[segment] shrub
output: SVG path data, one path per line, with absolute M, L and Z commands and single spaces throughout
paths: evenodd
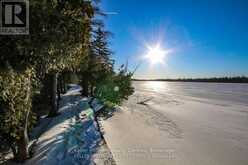
M 104 80 L 98 83 L 97 84 L 95 94 L 96 97 L 104 102 L 111 102 L 115 104 L 121 104 L 121 103 L 124 99 L 128 99 L 128 96 L 132 95 L 134 91 L 134 88 L 132 87 L 131 80 L 132 75 L 133 74 L 122 71 L 118 72 L 120 73 L 108 75 Z

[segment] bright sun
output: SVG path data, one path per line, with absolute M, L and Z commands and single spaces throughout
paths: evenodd
M 154 46 L 147 46 L 148 50 L 147 54 L 143 57 L 146 59 L 148 59 L 151 64 L 164 64 L 165 57 L 169 52 L 169 50 L 165 50 L 161 48 L 159 44 L 158 44 Z

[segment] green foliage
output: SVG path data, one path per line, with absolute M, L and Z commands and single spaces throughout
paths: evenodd
M 120 104 L 123 99 L 127 99 L 127 97 L 133 93 L 133 89 L 131 85 L 131 80 L 132 74 L 121 68 L 118 73 L 114 73 L 113 68 L 114 61 L 111 58 L 112 53 L 108 46 L 108 40 L 109 32 L 103 30 L 102 22 L 93 19 L 99 10 L 93 1 L 83 0 L 32 0 L 30 3 L 30 35 L 22 36 L 1 36 L 0 41 L 0 138 L 4 136 L 8 139 L 10 144 L 14 144 L 14 148 L 21 147 L 14 143 L 23 138 L 23 132 L 30 129 L 35 119 L 32 111 L 32 101 L 34 104 L 41 103 L 38 99 L 43 99 L 48 104 L 53 106 L 56 101 L 56 91 L 63 90 L 63 86 L 70 80 L 79 81 L 71 74 L 80 73 L 80 80 L 84 89 L 91 87 L 93 95 L 96 88 L 95 95 L 109 105 Z M 53 75 L 60 75 L 57 78 L 53 79 Z M 55 83 L 59 79 L 60 87 Z
M 128 99 L 128 96 L 132 95 L 134 91 L 134 88 L 132 87 L 131 80 L 132 74 L 124 70 L 126 69 L 121 68 L 118 74 L 111 74 L 107 76 L 105 80 L 102 81 L 97 84 L 96 89 L 95 96 L 104 102 L 110 102 L 116 104 L 121 104 L 121 103 L 124 99 Z
M 96 87 L 95 96 L 104 102 L 105 102 L 109 101 L 116 104 L 119 104 L 121 100 L 120 96 L 119 88 L 115 82 L 114 81 L 112 76 L 108 76 L 104 81 L 102 81 L 96 85 Z M 117 88 L 118 90 L 116 90 Z
M 26 123 L 26 119 L 27 115 L 30 111 L 31 107 L 31 96 L 30 91 L 31 85 L 30 85 L 33 72 L 32 70 L 26 70 L 25 72 L 21 73 L 16 72 L 10 69 L 9 71 L 5 72 L 0 72 L 0 103 L 1 107 L 0 108 L 1 112 L 0 119 L 0 133 L 8 138 L 16 140 L 20 139 L 22 135 L 22 131 L 25 129 Z M 32 116 L 28 120 L 28 126 L 31 127 L 34 118 Z
M 113 61 L 111 58 L 112 53 L 108 47 L 108 43 L 107 41 L 109 34 L 110 33 L 105 31 L 99 26 L 101 25 L 97 25 L 97 27 L 92 26 L 92 31 L 93 30 L 92 34 L 92 38 L 89 47 L 88 55 L 86 63 L 82 63 L 81 66 L 81 71 L 79 75 L 81 81 L 81 85 L 83 88 L 83 93 L 84 95 L 88 95 L 88 91 L 89 85 L 91 88 L 91 92 L 92 96 L 94 92 L 92 88 L 94 88 L 98 82 L 104 81 L 105 79 L 108 75 L 113 73 Z
M 92 35 L 92 40 L 90 44 L 87 61 L 88 62 L 82 66 L 86 69 L 80 73 L 80 78 L 83 89 L 83 94 L 88 96 L 88 92 L 89 86 L 91 89 L 91 95 L 92 95 L 98 98 L 102 101 L 108 104 L 121 104 L 122 100 L 128 98 L 128 96 L 132 94 L 134 90 L 133 90 L 131 82 L 132 73 L 128 73 L 126 69 L 122 66 L 117 74 L 113 69 L 114 62 L 111 58 L 112 52 L 109 48 L 108 42 L 108 38 L 110 33 L 104 30 L 102 26 L 98 26 L 94 29 L 94 33 Z
M 36 65 L 42 65 L 46 72 L 61 72 L 64 70 L 76 70 L 80 67 L 77 66 L 83 61 L 87 54 L 87 48 L 89 44 L 90 34 L 90 28 L 89 23 L 91 19 L 94 15 L 94 10 L 93 6 L 91 2 L 82 0 L 68 1 L 45 1 L 35 0 L 31 2 L 30 8 L 32 13 L 31 18 L 31 32 L 32 40 L 39 44 L 40 46 L 35 45 L 35 51 L 34 53 L 39 55 L 39 58 L 35 60 Z

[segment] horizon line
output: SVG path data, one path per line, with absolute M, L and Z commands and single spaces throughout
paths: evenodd
M 153 79 L 155 78 L 149 79 L 144 79 L 136 78 L 132 78 L 132 81 L 173 81 L 190 82 L 223 82 L 244 83 L 248 83 L 248 77 L 246 76 L 236 76 L 232 77 L 217 77 L 201 78 L 159 78 Z

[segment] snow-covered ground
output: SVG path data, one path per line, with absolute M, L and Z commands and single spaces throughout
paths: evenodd
M 248 165 L 248 84 L 222 84 L 208 83 L 156 82 L 133 82 L 136 90 L 134 95 L 130 97 L 114 115 L 114 116 L 101 122 L 105 132 L 104 136 L 107 143 L 112 152 L 117 165 L 146 165 L 155 164 L 184 165 Z M 144 105 L 136 103 L 147 99 L 149 100 Z
M 112 159 L 111 153 L 106 145 L 101 138 L 99 131 L 98 131 L 96 123 L 93 118 L 93 110 L 89 107 L 87 98 L 81 98 L 79 91 L 82 89 L 76 85 L 72 85 L 72 87 L 62 98 L 60 109 L 59 108 L 60 115 L 53 118 L 49 123 L 46 130 L 39 138 L 34 149 L 35 152 L 33 158 L 25 162 L 26 165 L 68 165 L 73 164 L 78 165 L 82 164 L 84 165 L 97 164 L 102 165 L 109 164 L 113 164 Z

